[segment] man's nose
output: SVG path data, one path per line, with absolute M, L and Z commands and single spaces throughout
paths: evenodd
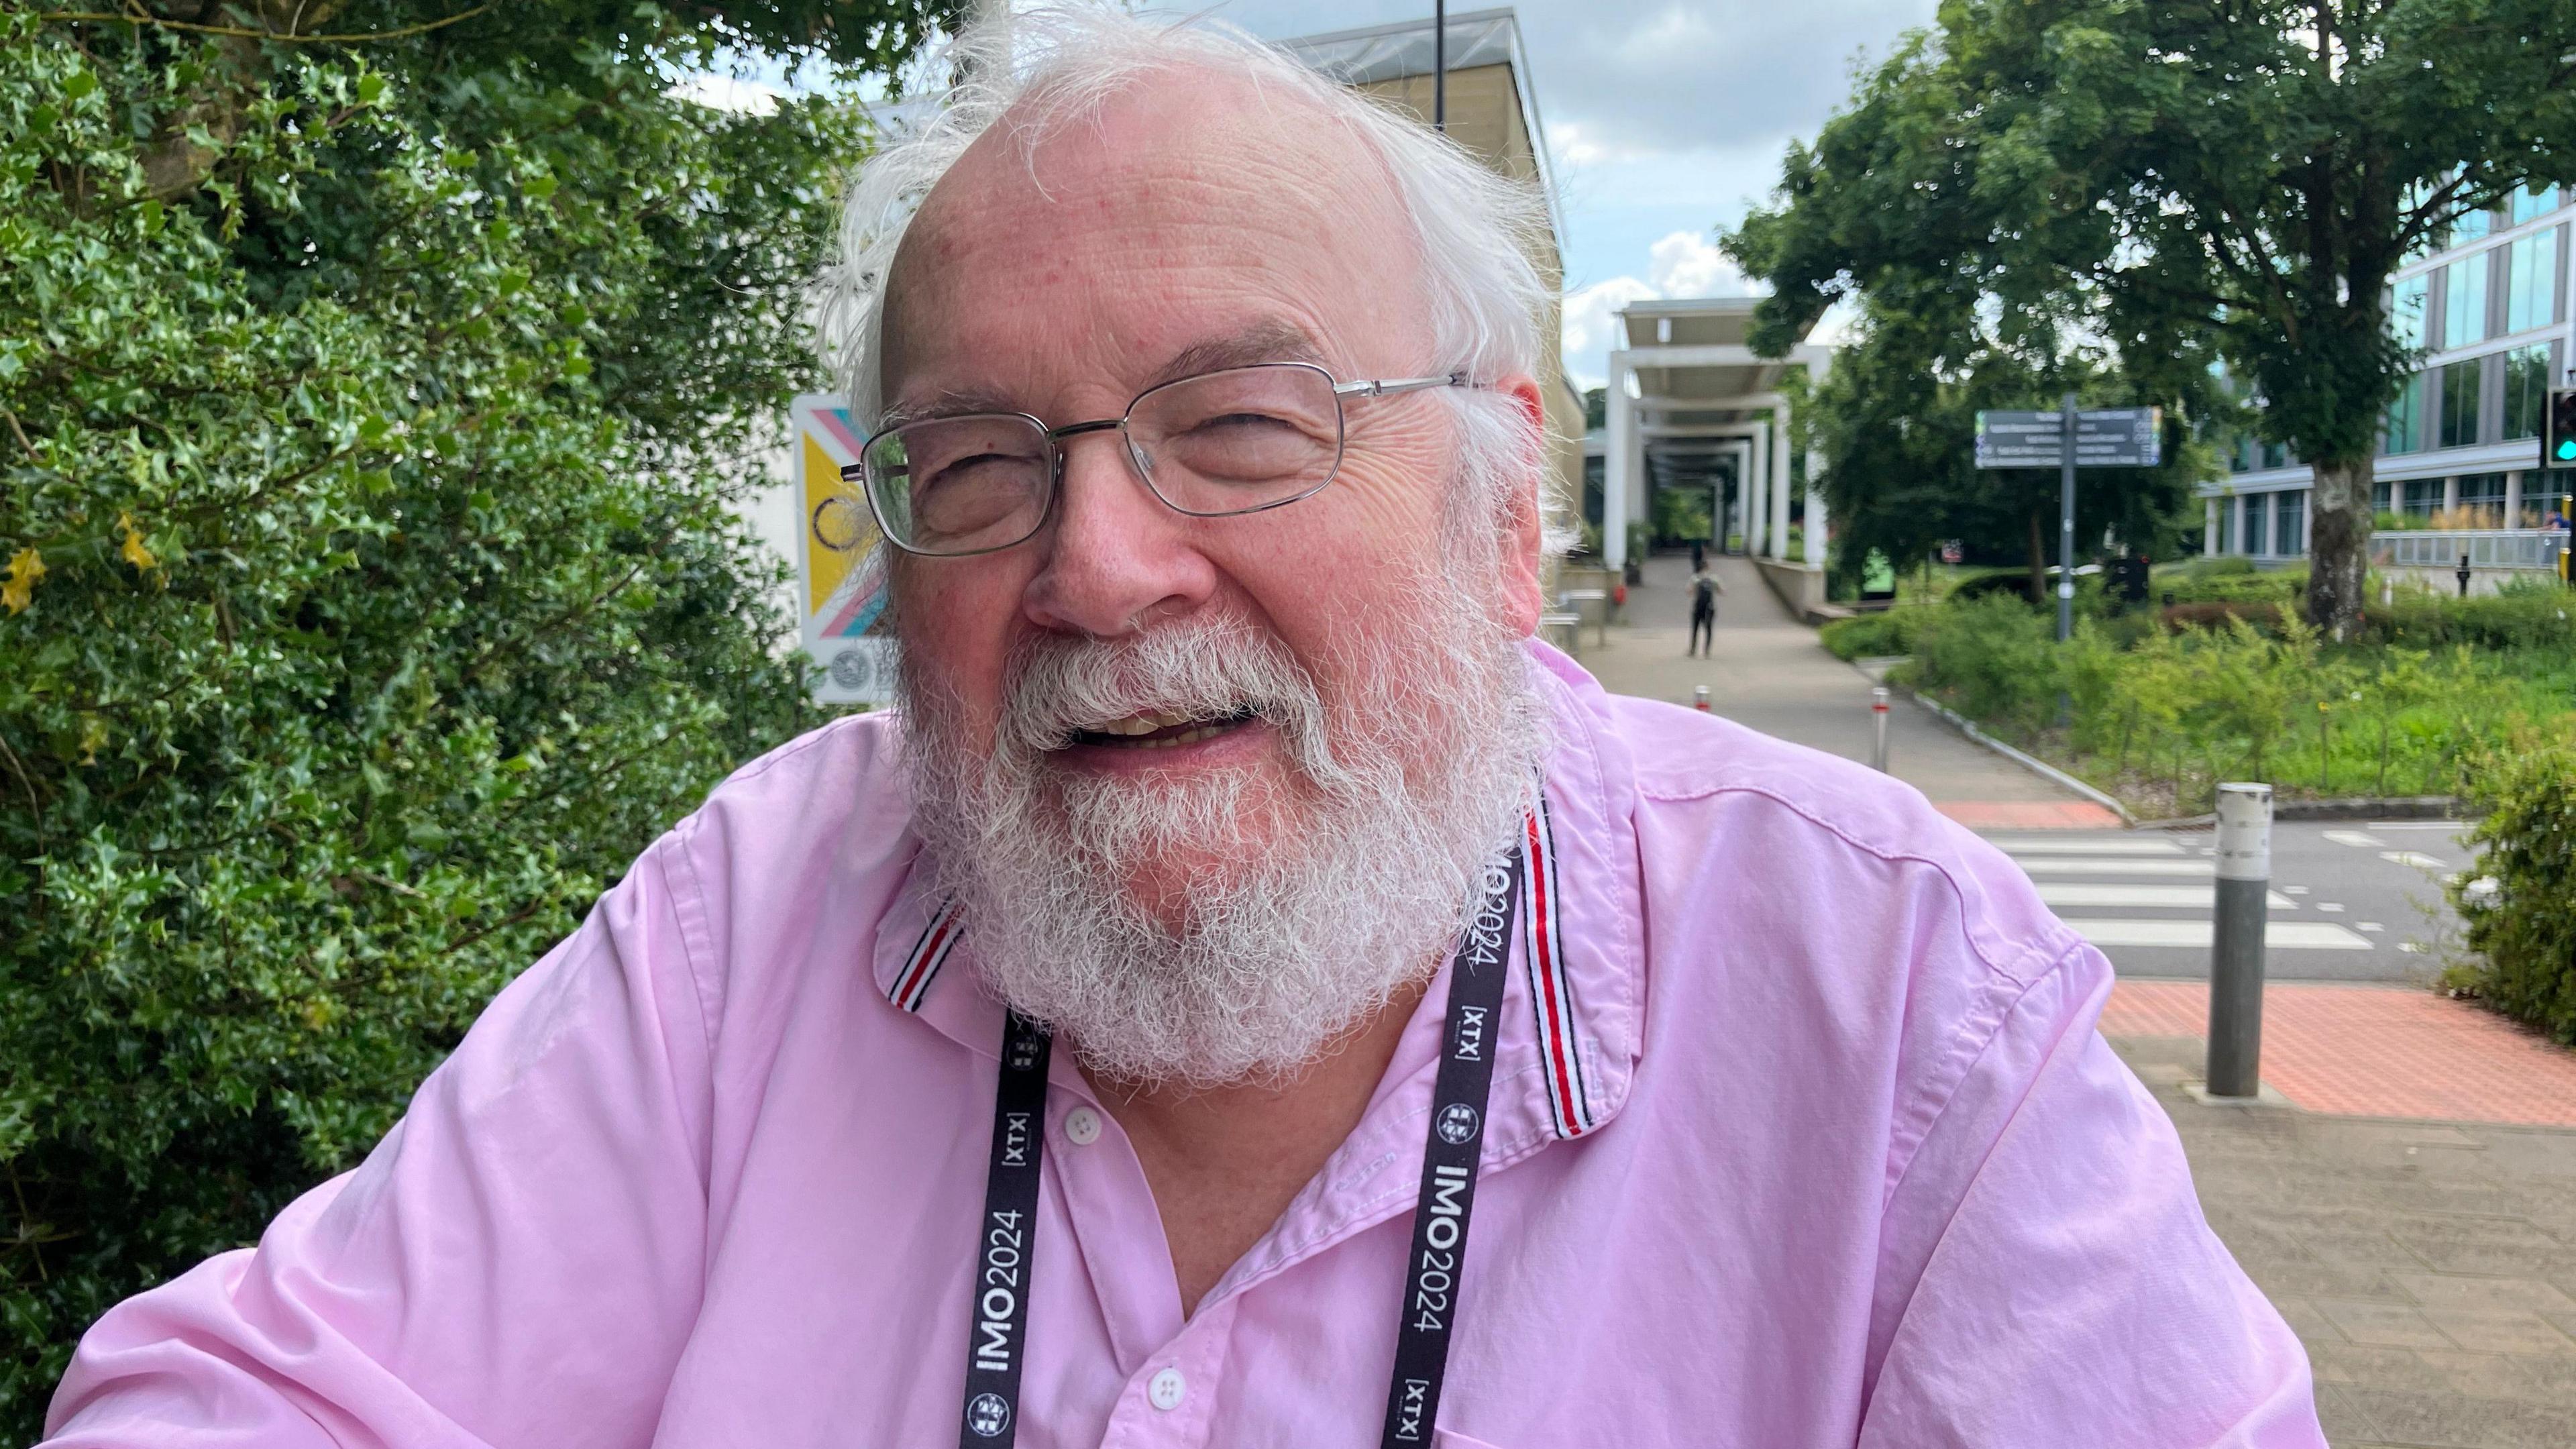
M 1138 477 L 1121 432 L 1107 430 L 1062 441 L 1064 473 L 1054 519 L 1032 544 L 1044 550 L 1043 562 L 1024 590 L 1024 612 L 1038 626 L 1108 638 L 1133 633 L 1161 617 L 1186 613 L 1205 603 L 1216 589 L 1217 569 L 1194 545 L 1192 520 L 1165 505 Z

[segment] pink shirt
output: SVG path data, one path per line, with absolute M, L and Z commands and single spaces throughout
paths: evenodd
M 2302 1348 L 2204 1224 L 2169 1120 L 2093 1030 L 2111 969 L 2044 909 L 2014 866 L 1888 778 L 1691 711 L 1606 694 L 1565 658 L 1535 645 L 1564 734 L 1546 782 L 1549 906 L 1515 949 L 1461 1307 L 1435 1443 L 1451 1446 L 2322 1446 Z M 884 715 L 838 721 L 743 769 L 644 855 L 577 932 L 501 995 L 368 1161 L 291 1205 L 262 1238 L 110 1311 L 86 1337 L 51 1409 L 54 1445 L 918 1447 L 955 1443 L 1002 1014 L 976 987 L 970 934 L 933 923 Z M 1361 1125 L 1275 1226 L 1185 1320 L 1155 1207 L 1133 1151 L 1063 1052 L 1053 1066 L 1019 1443 L 1284 1449 L 1374 1445 L 1384 1405 L 1446 982 L 1417 1011 Z

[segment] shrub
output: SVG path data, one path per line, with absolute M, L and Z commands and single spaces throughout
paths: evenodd
M 2249 557 L 2238 554 L 2215 554 L 2193 559 L 2179 570 L 2184 579 L 2195 582 L 2224 577 L 2251 575 L 2258 573 L 2254 561 Z
M 1827 623 L 1819 633 L 1824 646 L 1840 659 L 1882 658 L 1913 653 L 1925 619 L 1934 610 L 1924 606 L 1900 606 L 1877 612 L 1861 614 Z
M 728 509 L 768 421 L 810 376 L 799 299 L 832 234 L 831 180 L 865 138 L 855 115 L 801 103 L 764 118 L 707 112 L 670 96 L 666 62 L 779 34 L 756 6 L 672 12 L 534 1 L 463 12 L 429 44 L 256 47 L 127 22 L 91 25 L 0 7 L 0 707 L 0 1413 L 0 1443 L 28 1443 L 74 1338 L 111 1302 L 254 1235 L 283 1201 L 366 1152 L 497 989 L 564 933 L 634 855 L 738 762 L 817 721 L 773 598 L 777 572 Z M 846 4 L 837 22 L 890 36 L 885 6 Z M 799 10 L 795 43 L 820 43 L 824 23 Z
M 2169 631 L 2189 629 L 2218 630 L 2243 622 L 2268 630 L 2279 628 L 2283 617 L 2283 610 L 2274 603 L 2210 601 L 2176 604 L 2161 611 L 2158 621 Z
M 2422 588 L 2398 589 L 2389 604 L 2369 603 L 2364 612 L 2365 629 L 2376 640 L 2417 649 L 2462 644 L 2494 649 L 2533 647 L 2576 650 L 2576 593 L 2546 577 L 2512 581 L 2496 594 L 2461 598 Z
M 2011 595 L 1995 595 L 1970 602 L 1942 605 L 1938 619 L 1918 633 L 1912 680 L 1951 697 L 1962 711 L 1978 719 L 2001 722 L 2025 729 L 2038 727 L 2052 708 L 2058 686 L 2053 646 L 2054 621 Z
M 2186 571 L 2156 582 L 2154 596 L 2159 600 L 2169 597 L 2177 604 L 2213 602 L 2246 603 L 2268 603 L 2288 608 L 2304 597 L 2309 575 L 2306 569 L 2287 569 L 2265 572 L 2249 570 L 2196 574 Z
M 2473 801 L 2488 814 L 2469 837 L 2478 854 L 2474 867 L 2448 888 L 2467 925 L 2467 944 L 2484 958 L 2474 970 L 2479 991 L 2501 1010 L 2536 1025 L 2562 1043 L 2576 1044 L 2576 742 L 2527 729 L 2474 755 L 2468 775 Z

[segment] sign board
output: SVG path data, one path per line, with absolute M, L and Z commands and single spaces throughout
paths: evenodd
M 2056 411 L 1980 411 L 1977 415 L 1974 459 L 1978 468 L 2057 468 L 2063 465 L 2063 415 Z M 2077 413 L 2075 463 L 2080 467 L 2154 467 L 2161 463 L 2161 408 L 2086 409 Z
M 803 395 L 792 402 L 794 465 L 801 516 L 798 553 L 798 590 L 802 645 L 816 665 L 815 696 L 820 703 L 892 703 L 892 640 L 875 630 L 886 605 L 887 548 L 862 495 L 840 479 L 840 467 L 858 461 L 862 442 L 839 396 Z

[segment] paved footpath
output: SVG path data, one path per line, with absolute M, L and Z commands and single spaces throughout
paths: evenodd
M 2271 952 L 2274 981 L 2265 994 L 2264 1105 L 2207 1106 L 2188 1091 L 2204 1064 L 2205 958 L 2182 936 L 2205 928 L 2203 834 L 2117 831 L 2107 813 L 1961 738 L 1926 712 L 1900 703 L 1892 714 L 1891 771 L 2014 856 L 2067 919 L 2097 937 L 2122 973 L 2100 1027 L 2168 1111 L 2190 1157 L 2207 1219 L 2305 1342 L 2317 1376 L 2320 1413 L 2336 1449 L 2569 1449 L 2576 1444 L 2576 1055 L 2479 1008 L 2400 981 L 2282 979 L 2364 973 L 2296 963 L 2396 961 L 2388 939 L 2414 933 L 2405 885 L 2461 853 L 2447 830 L 2395 825 L 2282 827 L 2272 929 L 2341 946 Z M 1712 659 L 1685 660 L 1687 560 L 1656 559 L 1606 646 L 1585 635 L 1582 662 L 1614 690 L 1688 703 L 1694 683 L 1710 686 L 1713 709 L 1767 732 L 1859 760 L 1869 756 L 1868 680 L 1824 651 L 1778 604 L 1748 562 L 1717 560 L 1726 587 Z
M 1696 684 L 1710 688 L 1712 710 L 1759 730 L 1865 763 L 1872 749 L 1871 681 L 1818 646 L 1814 632 L 1790 616 L 1749 561 L 1729 556 L 1712 560 L 1724 588 L 1710 657 L 1688 658 L 1688 558 L 1664 557 L 1647 561 L 1644 583 L 1630 594 L 1629 627 L 1609 629 L 1607 645 L 1596 645 L 1593 630 L 1582 631 L 1579 661 L 1611 690 L 1689 704 Z M 1899 698 L 1890 712 L 1889 772 L 1922 790 L 1943 812 L 1974 828 L 2111 827 L 2120 823 L 2114 814 L 1968 741 L 1927 711 Z

